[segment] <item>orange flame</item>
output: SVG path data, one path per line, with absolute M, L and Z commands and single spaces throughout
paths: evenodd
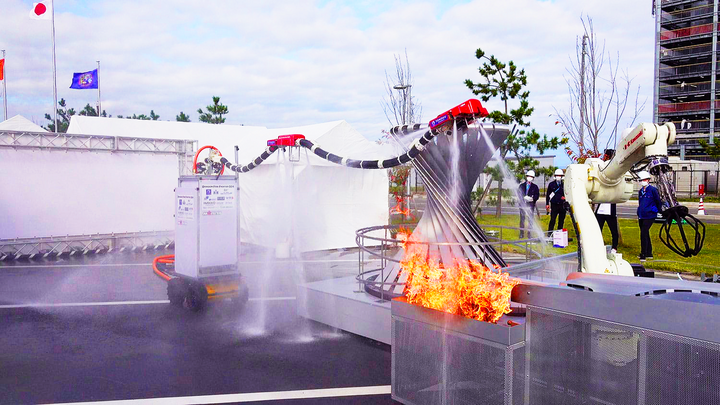
M 410 209 L 409 207 L 402 210 L 402 206 L 405 200 L 405 198 L 401 196 L 397 195 L 399 196 L 395 196 L 396 201 L 396 205 L 390 209 L 390 214 L 402 214 L 402 215 L 410 217 L 414 219 L 414 215 L 412 214 Z
M 520 282 L 516 279 L 511 279 L 508 274 L 492 270 L 473 260 L 458 261 L 449 267 L 443 265 L 436 259 L 428 258 L 423 244 L 415 244 L 410 236 L 398 234 L 398 239 L 404 241 L 405 256 L 401 264 L 402 271 L 408 275 L 404 292 L 408 303 L 420 305 L 429 308 L 488 322 L 495 323 L 505 314 L 510 313 L 510 296 L 512 288 Z

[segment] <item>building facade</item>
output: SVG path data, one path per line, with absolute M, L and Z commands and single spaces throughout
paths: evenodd
M 720 128 L 720 101 L 715 93 L 719 90 L 716 84 L 717 71 L 718 11 L 718 0 L 655 0 L 653 4 L 656 22 L 655 76 L 654 103 L 654 121 L 660 123 L 671 121 L 675 123 L 678 133 L 676 143 L 670 147 L 670 154 L 678 156 L 682 159 L 703 159 L 705 154 L 698 141 L 703 140 L 714 142 L 716 133 Z

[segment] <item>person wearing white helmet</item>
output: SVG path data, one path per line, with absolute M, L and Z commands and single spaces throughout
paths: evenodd
M 526 181 L 521 184 L 518 189 L 518 196 L 522 199 L 519 201 L 520 215 L 520 239 L 524 238 L 525 234 L 524 230 L 525 224 L 525 219 L 526 215 L 534 215 L 536 208 L 536 203 L 539 198 L 539 187 L 533 183 L 535 176 L 534 170 L 528 170 L 526 173 Z
M 548 232 L 554 231 L 554 229 L 557 217 L 558 230 L 562 230 L 564 227 L 564 222 L 566 214 L 565 203 L 564 184 L 563 182 L 564 174 L 563 170 L 558 168 L 554 173 L 555 180 L 549 183 L 546 192 L 546 212 L 550 212 L 551 218 L 549 223 Z
M 652 245 L 649 231 L 662 207 L 662 202 L 658 190 L 650 184 L 651 175 L 646 171 L 642 171 L 637 174 L 642 188 L 638 191 L 638 207 L 637 212 L 640 230 L 641 248 L 641 252 L 638 257 L 642 263 L 647 259 L 653 260 Z

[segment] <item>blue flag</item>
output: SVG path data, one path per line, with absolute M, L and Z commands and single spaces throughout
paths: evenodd
M 79 73 L 74 73 L 73 76 L 72 83 L 70 87 L 72 89 L 98 89 L 98 74 L 97 69 L 91 71 Z

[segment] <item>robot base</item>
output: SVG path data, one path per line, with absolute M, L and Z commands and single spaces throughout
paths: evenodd
M 230 298 L 238 308 L 243 308 L 249 300 L 249 290 L 243 278 L 239 273 L 231 275 L 208 277 L 197 279 L 179 274 L 174 271 L 174 255 L 156 257 L 152 264 L 155 274 L 167 281 L 167 296 L 172 305 L 194 311 L 200 311 L 211 301 Z
M 167 294 L 171 304 L 175 306 L 184 308 L 193 311 L 199 311 L 205 308 L 209 301 L 219 300 L 230 298 L 236 307 L 243 308 L 249 300 L 249 291 L 247 286 L 244 282 L 241 277 L 236 277 L 209 281 L 205 280 L 201 281 L 185 277 L 174 277 L 168 280 Z

